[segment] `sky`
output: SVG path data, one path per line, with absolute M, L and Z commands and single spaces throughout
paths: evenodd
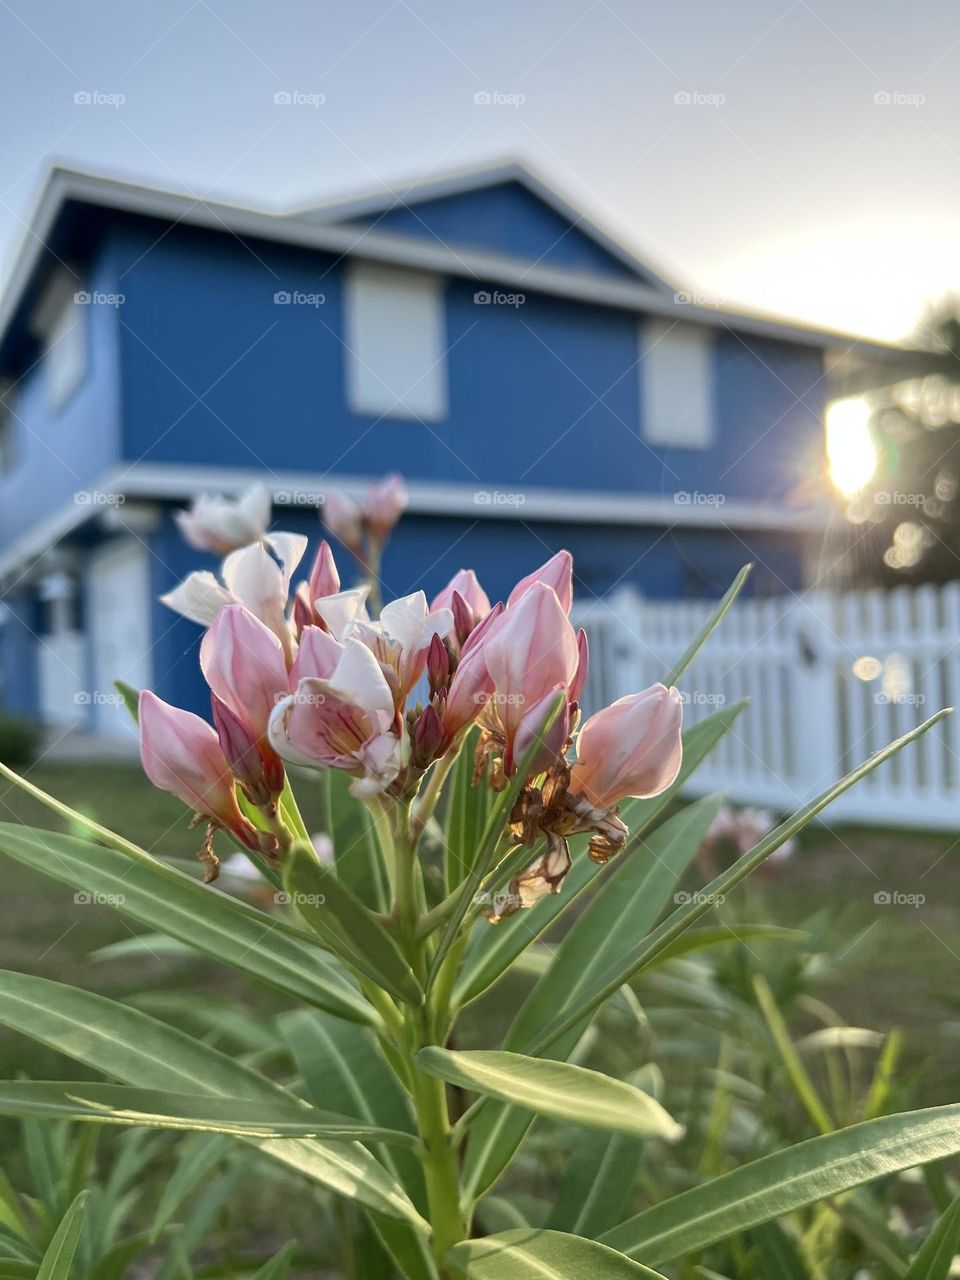
M 744 306 L 893 341 L 913 331 L 926 304 L 960 285 L 960 6 L 947 0 L 734 0 L 724 5 L 686 0 L 486 0 L 356 0 L 335 4 L 302 0 L 0 0 L 0 284 L 6 277 L 47 168 L 62 163 L 220 199 L 280 209 L 359 190 L 395 191 L 463 165 L 515 157 L 528 160 L 676 284 L 729 307 Z

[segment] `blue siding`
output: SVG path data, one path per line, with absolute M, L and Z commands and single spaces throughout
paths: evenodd
M 381 215 L 351 221 L 349 225 L 371 227 L 457 247 L 482 249 L 522 260 L 528 263 L 579 271 L 628 281 L 650 283 L 649 278 L 634 270 L 518 182 L 508 181 L 470 192 L 424 200 L 416 200 Z
M 342 332 L 342 265 L 329 257 L 258 245 L 254 254 L 232 239 L 180 229 L 149 250 L 147 236 L 125 236 L 123 359 L 124 456 L 130 460 L 375 475 L 397 468 L 412 478 L 510 488 L 538 486 L 658 495 L 685 491 L 720 492 L 730 499 L 784 500 L 799 489 L 822 450 L 822 356 L 816 349 L 718 331 L 715 353 L 717 431 L 715 447 L 704 451 L 650 448 L 641 432 L 638 318 L 628 312 L 531 294 L 520 307 L 475 304 L 475 283 L 450 279 L 446 292 L 450 408 L 447 421 L 433 425 L 353 415 L 346 405 Z M 323 295 L 323 305 L 276 305 L 275 292 Z
M 119 457 L 119 421 L 118 316 L 122 308 L 101 304 L 76 307 L 80 320 L 87 328 L 87 369 L 84 381 L 58 411 L 51 408 L 44 360 L 38 361 L 17 385 L 15 401 L 16 464 L 9 474 L 0 475 L 0 548 L 4 548 L 41 519 L 73 503 L 96 484 Z M 116 293 L 116 262 L 109 248 L 97 254 L 89 267 L 82 287 L 91 292 Z
M 39 681 L 36 596 L 32 590 L 22 589 L 3 596 L 3 603 L 9 612 L 0 629 L 0 703 L 11 711 L 33 717 L 39 709 Z

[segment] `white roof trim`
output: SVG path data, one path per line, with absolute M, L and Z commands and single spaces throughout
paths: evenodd
M 508 486 L 508 485 L 407 481 L 410 513 L 475 520 L 546 521 L 600 525 L 661 526 L 810 533 L 822 527 L 822 511 L 791 511 L 764 503 L 729 501 L 720 506 L 696 501 L 676 501 L 673 494 L 660 496 Z M 276 507 L 318 506 L 323 494 L 335 488 L 359 498 L 376 478 L 290 471 L 268 475 L 243 468 L 199 467 L 140 463 L 114 469 L 88 490 L 101 496 L 101 504 L 69 504 L 21 537 L 0 558 L 0 578 L 20 570 L 85 521 L 108 509 L 104 495 L 120 495 L 129 500 L 159 500 L 185 503 L 202 493 L 235 494 L 258 480 L 268 484 Z
M 263 239 L 486 282 L 502 284 L 517 292 L 536 292 L 682 320 L 822 348 L 856 348 L 859 352 L 884 359 L 903 358 L 903 348 L 763 316 L 689 305 L 646 285 L 526 263 L 503 255 L 473 250 L 458 250 L 404 236 L 303 219 L 214 201 L 58 167 L 51 172 L 29 222 L 0 304 L 0 335 L 7 329 L 20 298 L 44 254 L 44 247 L 63 202 L 72 199 L 101 207 Z

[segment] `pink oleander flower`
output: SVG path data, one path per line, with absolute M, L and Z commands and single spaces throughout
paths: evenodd
M 478 623 L 490 612 L 491 604 L 488 596 L 480 584 L 474 570 L 460 569 L 434 599 L 431 604 L 431 611 L 446 608 L 452 610 L 454 593 L 458 593 L 471 610 Z
M 408 505 L 409 498 L 403 479 L 399 474 L 393 473 L 372 487 L 368 492 L 364 508 L 364 512 L 370 536 L 376 541 L 382 544 L 386 541 Z
M 536 583 L 544 584 L 554 589 L 565 614 L 569 614 L 573 599 L 573 559 L 569 551 L 561 550 L 537 570 L 520 580 L 512 590 L 507 602 L 507 609 L 512 608 Z
M 373 652 L 359 639 L 348 639 L 332 676 L 301 678 L 294 693 L 280 701 L 272 713 L 269 728 L 270 743 L 282 758 L 290 762 L 314 768 L 341 768 L 354 776 L 351 793 L 362 798 L 385 790 L 398 775 L 402 760 L 394 692 Z
M 578 640 L 556 591 L 549 585 L 535 580 L 494 624 L 480 643 L 484 662 L 494 685 L 491 706 L 504 736 L 504 771 L 509 777 L 516 755 L 515 739 L 521 723 L 545 697 L 558 687 L 568 690 L 574 685 L 582 662 Z
M 358 618 L 347 625 L 342 633 L 343 638 L 358 638 L 374 653 L 394 691 L 397 709 L 402 708 L 408 694 L 425 670 L 427 658 L 434 637 L 445 635 L 452 626 L 452 613 L 445 608 L 432 612 L 428 609 L 425 595 L 422 590 L 388 603 L 382 608 L 379 620 L 374 622 Z
M 308 580 L 300 583 L 295 591 L 293 620 L 298 634 L 304 626 L 316 624 L 320 621 L 314 610 L 314 602 L 322 598 L 337 595 L 341 588 L 340 576 L 329 544 L 324 539 L 320 544 L 312 566 Z
M 325 495 L 323 510 L 323 520 L 330 532 L 355 555 L 359 556 L 362 552 L 364 525 L 363 511 L 357 502 L 339 490 L 332 490 Z
M 142 765 L 147 776 L 154 785 L 178 797 L 191 809 L 215 825 L 228 831 L 250 849 L 261 849 L 260 836 L 239 809 L 233 776 L 214 731 L 204 720 L 190 712 L 169 705 L 149 690 L 144 690 L 139 697 L 139 718 Z M 216 862 L 213 858 L 214 875 Z
M 254 740 L 262 739 L 266 733 L 270 716 L 279 698 L 289 693 L 288 676 L 282 646 L 275 633 L 242 605 L 229 605 L 222 610 L 202 639 L 200 650 L 200 667 L 211 691 L 247 726 Z
M 222 584 L 210 571 L 193 572 L 177 588 L 161 597 L 161 601 L 175 611 L 205 627 L 210 627 L 223 607 L 239 604 L 244 606 L 274 632 L 282 645 L 287 666 L 292 663 L 295 651 L 295 641 L 287 610 L 291 576 L 303 556 L 307 543 L 306 536 L 288 533 L 275 533 L 256 543 L 227 555 L 221 569 Z
M 572 768 L 569 786 L 570 794 L 581 794 L 597 809 L 607 809 L 628 797 L 645 798 L 659 794 L 675 781 L 682 763 L 681 729 L 682 723 L 682 702 L 678 689 L 656 684 L 641 692 L 623 697 L 588 719 L 578 733 L 576 744 L 577 759 Z
M 185 540 L 194 548 L 223 556 L 237 549 L 260 540 L 265 536 L 271 515 L 271 496 L 264 485 L 256 483 L 235 499 L 227 497 L 202 494 L 195 499 L 189 510 L 177 512 L 175 518 Z
M 369 489 L 363 501 L 359 502 L 339 490 L 330 490 L 324 498 L 323 520 L 329 530 L 359 559 L 363 558 L 365 537 L 380 548 L 386 542 L 408 503 L 408 496 L 402 477 L 393 473 Z

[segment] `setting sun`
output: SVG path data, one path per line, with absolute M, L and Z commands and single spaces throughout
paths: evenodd
M 833 402 L 828 407 L 826 417 L 826 445 L 830 478 L 835 487 L 846 497 L 851 497 L 863 488 L 873 476 L 877 462 L 876 450 L 869 428 L 871 407 L 864 397 L 850 397 Z

